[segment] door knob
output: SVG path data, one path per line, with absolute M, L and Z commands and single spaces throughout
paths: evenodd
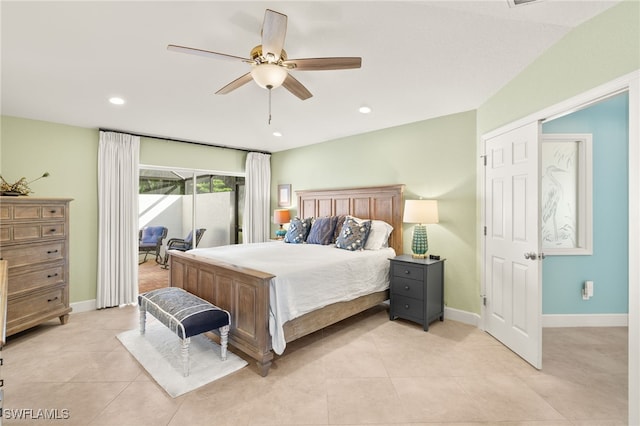
M 529 252 L 524 254 L 525 259 L 535 260 L 537 258 L 537 254 L 534 252 Z

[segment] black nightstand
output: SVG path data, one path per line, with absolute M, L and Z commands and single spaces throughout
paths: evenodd
M 401 255 L 391 259 L 390 282 L 390 319 L 403 318 L 423 325 L 424 330 L 428 332 L 429 324 L 437 319 L 443 322 L 444 316 L 444 260 L 418 259 L 414 258 L 410 255 Z

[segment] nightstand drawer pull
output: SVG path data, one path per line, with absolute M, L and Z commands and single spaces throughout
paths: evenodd
M 58 296 L 55 297 L 51 299 L 47 299 L 47 302 L 51 302 L 57 300 L 58 300 Z
M 57 231 L 55 228 L 53 228 L 48 231 L 52 233 L 53 233 Z
M 47 254 L 53 254 L 58 252 L 57 248 L 56 250 L 49 250 L 48 249 Z
M 55 274 L 51 274 L 47 275 L 47 278 L 57 277 L 58 275 L 58 273 L 53 273 Z
M 425 271 L 422 266 L 418 266 L 402 264 L 397 264 L 396 262 L 393 266 L 392 276 L 401 277 L 407 279 L 411 279 L 419 281 L 422 281 L 425 275 Z

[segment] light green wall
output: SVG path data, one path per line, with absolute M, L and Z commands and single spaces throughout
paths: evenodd
M 219 171 L 238 173 L 244 173 L 246 156 L 245 152 L 237 150 L 213 147 L 152 138 L 142 137 L 140 145 L 140 160 L 141 164 L 158 166 L 177 167 L 181 167 L 193 169 Z
M 51 175 L 32 184 L 33 196 L 72 198 L 70 220 L 70 299 L 72 303 L 95 299 L 96 295 L 98 220 L 97 170 L 99 130 L 89 129 L 26 119 L 2 116 L 1 120 L 0 169 L 2 176 L 9 181 L 14 181 L 24 176 L 30 179 L 37 177 L 47 170 Z M 243 173 L 246 153 L 241 151 L 147 138 L 141 138 L 140 163 Z
M 2 120 L 0 153 L 2 176 L 9 181 L 14 181 L 23 176 L 30 180 L 48 171 L 50 176 L 33 183 L 30 188 L 35 192 L 31 196 L 73 198 L 70 207 L 70 298 L 71 302 L 96 299 L 97 249 L 97 172 L 98 130 L 3 116 Z
M 636 70 L 640 69 L 640 0 L 626 0 L 583 24 L 567 34 L 563 39 L 546 51 L 519 75 L 507 84 L 478 109 L 478 129 L 480 135 L 501 126 L 574 96 Z
M 335 188 L 399 184 L 405 184 L 405 199 L 427 198 L 439 200 L 440 224 L 428 226 L 430 252 L 447 258 L 445 269 L 445 302 L 447 306 L 466 311 L 479 313 L 479 287 L 476 271 L 476 180 L 476 125 L 475 112 L 466 112 L 411 124 L 276 153 L 272 157 L 272 191 L 275 195 L 278 184 L 292 184 L 292 190 Z M 411 225 L 404 227 L 404 252 L 411 253 Z

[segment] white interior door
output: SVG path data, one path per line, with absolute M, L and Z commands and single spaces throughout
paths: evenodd
M 487 140 L 485 144 L 486 163 L 485 172 L 485 212 L 486 226 L 485 249 L 485 293 L 484 322 L 485 330 L 539 370 L 542 366 L 541 344 L 541 274 L 539 226 L 539 165 L 539 123 L 535 122 Z

